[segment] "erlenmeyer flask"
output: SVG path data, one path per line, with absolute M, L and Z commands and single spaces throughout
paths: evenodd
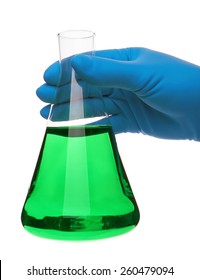
M 43 142 L 30 187 L 25 202 L 22 213 L 22 223 L 25 229 L 31 233 L 41 237 L 65 240 L 86 240 L 110 237 L 127 232 L 135 227 L 139 220 L 139 210 L 122 164 L 113 132 L 106 113 L 101 113 L 101 117 L 108 119 L 108 125 L 99 125 L 95 116 L 85 116 L 84 105 L 84 87 L 82 83 L 76 76 L 70 65 L 70 58 L 75 54 L 86 52 L 93 56 L 94 34 L 88 31 L 67 31 L 58 35 L 59 41 L 61 73 L 60 82 L 62 86 L 62 93 L 66 90 L 64 98 L 65 102 L 52 106 Z M 101 96 L 99 100 L 103 101 Z

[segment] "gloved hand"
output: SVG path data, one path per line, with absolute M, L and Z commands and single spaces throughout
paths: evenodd
M 161 138 L 176 139 L 187 139 L 200 140 L 200 67 L 172 56 L 147 49 L 141 48 L 128 48 L 126 49 L 97 51 L 93 57 L 82 54 L 72 57 L 68 63 L 70 63 L 78 76 L 79 82 L 83 84 L 84 100 L 87 108 L 93 108 L 93 112 L 89 112 L 88 115 L 93 114 L 99 115 L 103 113 L 103 109 L 98 101 L 98 96 L 102 94 L 104 101 L 106 111 L 109 116 L 111 124 L 115 133 L 126 132 L 141 132 L 145 134 Z M 69 86 L 69 73 L 66 73 L 65 78 L 59 83 L 60 67 L 57 61 L 47 69 L 44 75 L 46 83 L 37 90 L 38 97 L 45 102 L 55 104 L 54 110 L 58 110 L 58 119 L 62 118 L 60 112 L 62 107 L 67 105 L 68 99 L 63 94 L 64 90 Z M 49 105 L 41 109 L 41 115 L 47 119 L 49 110 Z

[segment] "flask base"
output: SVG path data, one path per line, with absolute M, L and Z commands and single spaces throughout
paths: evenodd
M 139 219 L 139 213 L 136 208 L 135 211 L 123 215 L 115 216 L 71 216 L 49 217 L 45 217 L 42 219 L 36 219 L 27 215 L 26 211 L 23 211 L 22 220 L 23 225 L 25 229 L 30 233 L 37 236 L 50 239 L 65 240 L 92 240 L 112 237 L 123 234 L 135 228 L 138 223 Z
M 32 227 L 30 226 L 24 226 L 25 230 L 34 235 L 40 237 L 50 239 L 68 241 L 83 241 L 96 240 L 101 239 L 108 238 L 124 234 L 134 229 L 136 227 L 134 226 L 130 226 L 122 228 L 115 229 L 101 230 L 92 231 L 78 232 L 71 232 L 61 231 L 46 229 L 40 230 L 42 229 Z

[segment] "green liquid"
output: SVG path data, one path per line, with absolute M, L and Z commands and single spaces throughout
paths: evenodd
M 68 240 L 86 240 L 104 238 L 121 234 L 130 230 L 136 226 L 139 220 L 139 211 L 123 167 L 117 148 L 116 142 L 110 126 L 85 126 L 83 127 L 61 127 L 55 128 L 51 127 L 47 128 L 36 167 L 28 194 L 22 212 L 22 223 L 25 229 L 31 233 L 42 237 L 55 239 Z

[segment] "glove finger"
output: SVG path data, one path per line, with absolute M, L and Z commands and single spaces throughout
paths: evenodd
M 71 71 L 72 73 L 71 61 L 72 57 L 68 57 L 70 58 L 63 59 L 61 62 L 57 61 L 51 65 L 45 70 L 44 75 L 44 79 L 47 84 L 54 86 L 61 86 L 71 81 Z
M 44 102 L 54 104 L 58 104 L 66 102 L 69 102 L 70 98 L 71 87 L 70 83 L 63 86 L 58 87 L 45 84 L 41 86 L 36 90 L 36 92 L 37 96 Z M 113 94 L 113 90 L 109 88 L 95 87 L 97 86 L 90 85 L 87 83 L 79 79 L 78 83 L 81 88 L 82 88 L 83 98 L 99 97 L 104 96 L 108 96 L 112 94 Z
M 48 67 L 44 73 L 44 79 L 47 84 L 54 86 L 62 85 L 67 83 L 70 82 L 71 78 L 71 61 L 73 58 L 73 56 L 62 60 L 62 64 L 58 61 L 57 61 Z M 133 60 L 137 58 L 140 52 L 140 48 L 125 48 L 123 49 L 118 49 L 104 50 L 96 51 L 95 54 L 96 57 L 105 58 L 121 61 L 128 61 Z M 62 67 L 62 72 L 61 70 Z
M 54 86 L 58 85 L 58 83 L 60 78 L 61 68 L 60 63 L 61 62 L 57 61 L 52 64 L 45 70 L 44 75 L 43 77 L 45 82 L 50 85 Z
M 49 116 L 50 110 L 51 109 L 51 117 L 50 117 L 52 121 L 62 121 L 72 119 L 87 118 L 103 116 L 111 115 L 120 113 L 118 106 L 108 98 L 104 99 L 104 100 L 100 98 L 88 98 L 90 99 L 85 99 L 84 102 L 83 102 L 79 100 L 74 101 L 70 107 L 70 103 L 66 103 L 57 105 L 53 105 L 50 109 L 51 106 L 49 105 L 45 106 L 40 112 L 42 116 L 43 117 L 47 119 Z
M 137 65 L 134 61 L 121 61 L 96 57 L 92 57 L 85 55 L 81 54 L 74 57 L 71 62 L 73 67 L 78 74 L 80 78 L 84 80 L 90 84 L 103 87 L 118 88 L 129 90 L 137 89 L 138 79 L 140 78 L 141 72 Z
M 55 104 L 63 103 L 69 101 L 70 97 L 70 91 L 71 87 L 70 84 L 66 84 L 68 85 L 58 87 L 49 85 L 47 84 L 43 84 L 45 85 L 40 86 L 36 91 L 37 96 L 44 102 L 48 103 Z
M 46 119 L 48 119 L 51 108 L 51 106 L 49 103 L 47 106 L 43 107 L 40 111 L 41 116 Z
M 70 58 L 63 59 L 61 63 L 59 62 L 61 61 L 57 61 L 52 64 L 45 70 L 44 75 L 44 81 L 48 84 L 52 86 L 58 86 L 63 85 L 70 82 L 71 80 L 71 70 L 72 72 L 71 61 L 72 57 L 68 57 Z M 100 51 L 96 53 L 100 56 L 111 57 L 115 57 L 121 58 L 120 51 L 116 50 L 109 50 L 107 51 Z

